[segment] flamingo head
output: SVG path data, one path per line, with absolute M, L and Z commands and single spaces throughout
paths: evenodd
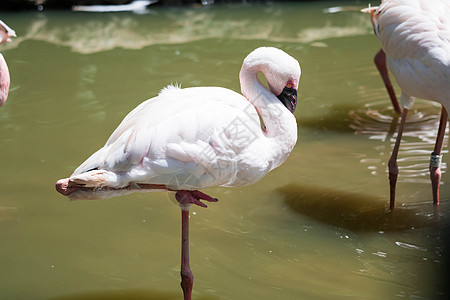
M 280 50 L 276 49 L 279 54 L 276 64 L 270 64 L 265 71 L 263 70 L 270 90 L 292 114 L 294 112 L 297 105 L 297 92 L 301 71 L 300 66 L 297 60 Z
M 283 104 L 292 114 L 295 110 L 297 105 L 297 90 L 298 89 L 294 88 L 293 82 L 288 81 L 282 91 L 277 97 Z
M 299 63 L 296 59 L 279 49 L 271 47 L 260 47 L 251 52 L 244 60 L 239 76 L 240 78 L 242 94 L 252 103 L 261 96 L 261 92 L 268 89 L 260 88 L 263 86 L 257 77 L 257 73 L 261 72 L 267 81 L 267 85 L 271 93 L 293 114 L 297 105 L 297 92 L 301 71 Z M 256 80 L 259 84 L 253 85 Z
M 4 42 L 9 42 L 11 41 L 11 37 L 16 37 L 16 34 L 14 30 L 13 30 L 2 21 L 0 19 L 0 44 Z
M 292 114 L 297 106 L 297 92 L 301 71 L 299 63 L 296 59 L 279 49 L 271 47 L 259 47 L 250 54 L 248 56 L 244 62 L 250 65 L 258 66 L 258 68 L 264 75 L 270 90 L 283 104 Z

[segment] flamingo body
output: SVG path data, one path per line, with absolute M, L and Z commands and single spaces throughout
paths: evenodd
M 376 61 L 394 106 L 396 101 L 395 96 L 389 88 L 390 83 L 387 74 L 387 70 L 383 70 L 384 56 L 385 55 L 387 64 L 402 91 L 401 98 L 401 103 L 403 107 L 402 117 L 394 149 L 388 164 L 390 185 L 390 208 L 393 209 L 395 204 L 395 188 L 398 174 L 397 157 L 407 114 L 412 107 L 416 97 L 437 102 L 442 105 L 441 119 L 435 147 L 430 159 L 430 176 L 432 183 L 434 204 L 439 204 L 439 187 L 441 175 L 440 167 L 441 153 L 450 104 L 450 21 L 448 17 L 450 13 L 450 2 L 445 0 L 383 0 L 380 6 L 362 10 L 370 13 L 371 19 L 375 34 L 379 38 L 382 49 L 376 56 L 383 59 Z
M 415 97 L 440 102 L 448 111 L 450 107 L 450 18 L 450 2 L 439 0 L 385 0 L 381 4 L 373 13 L 372 18 L 375 32 L 380 41 L 382 48 L 386 54 L 387 64 L 402 91 L 401 103 L 403 107 L 411 109 Z
M 264 175 L 284 162 L 295 145 L 297 138 L 297 129 L 295 117 L 271 91 L 263 86 L 256 77 L 256 70 L 252 64 L 248 72 L 240 72 L 244 95 L 249 94 L 254 98 L 249 99 L 233 91 L 218 87 L 198 87 L 182 89 L 174 86 L 170 86 L 162 90 L 158 96 L 142 103 L 127 115 L 102 148 L 96 152 L 77 168 L 68 180 L 61 181 L 56 185 L 59 191 L 73 198 L 100 198 L 113 196 L 116 192 L 120 193 L 142 189 L 147 184 L 152 186 L 146 190 L 196 190 L 212 186 L 245 186 L 260 180 Z M 272 83 L 271 89 L 281 94 L 287 82 L 297 88 L 300 69 L 297 61 L 280 50 L 273 48 L 259 48 L 253 52 L 253 56 L 260 55 L 266 59 L 281 63 L 281 74 L 266 73 L 269 82 L 275 76 L 279 82 Z M 262 129 L 260 115 L 266 129 Z M 243 70 L 247 68 L 244 61 Z M 247 73 L 252 74 L 249 80 Z M 268 62 L 260 62 L 260 66 Z M 252 93 L 260 96 L 254 97 Z

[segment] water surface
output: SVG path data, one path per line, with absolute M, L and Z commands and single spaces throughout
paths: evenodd
M 419 99 L 410 114 L 399 157 L 398 209 L 387 213 L 388 189 L 386 166 L 394 141 L 397 118 L 371 59 L 380 46 L 372 33 L 368 16 L 359 12 L 366 2 L 311 2 L 264 5 L 224 5 L 194 8 L 155 8 L 142 15 L 129 13 L 107 14 L 64 12 L 2 13 L 2 19 L 17 31 L 18 37 L 11 43 L 0 48 L 10 67 L 12 80 L 10 96 L 5 106 L 0 109 L 0 299 L 182 299 L 179 282 L 180 238 L 180 212 L 169 193 L 136 194 L 100 201 L 70 202 L 55 191 L 54 184 L 57 179 L 68 176 L 84 159 L 101 146 L 126 114 L 142 101 L 155 96 L 162 87 L 175 82 L 184 86 L 220 86 L 239 91 L 238 73 L 244 57 L 259 45 L 279 47 L 299 59 L 302 69 L 298 108 L 295 113 L 299 129 L 299 141 L 287 162 L 253 186 L 241 188 L 210 188 L 204 191 L 221 200 L 205 209 L 193 207 L 191 215 L 191 265 L 195 278 L 193 299 L 437 299 L 444 296 L 448 230 L 450 224 L 447 165 L 444 157 L 441 207 L 433 208 L 428 172 L 429 154 L 432 150 L 439 120 L 440 106 Z M 346 9 L 336 13 L 327 13 L 337 3 Z

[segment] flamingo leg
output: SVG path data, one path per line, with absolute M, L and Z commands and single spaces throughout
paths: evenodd
M 181 262 L 181 270 L 180 272 L 182 280 L 181 283 L 182 291 L 183 289 L 184 300 L 191 300 L 191 295 L 193 284 L 194 277 L 192 272 L 190 268 L 189 259 L 189 210 L 182 210 L 182 239 Z
M 393 106 L 395 111 L 399 114 L 401 114 L 401 109 L 395 94 L 395 92 L 392 85 L 390 80 L 386 63 L 386 57 L 385 53 L 381 48 L 377 54 L 376 54 L 374 58 L 374 62 L 381 76 L 389 95 Z
M 402 113 L 400 126 L 398 132 L 396 140 L 393 151 L 388 163 L 389 174 L 390 188 L 390 209 L 393 210 L 395 206 L 395 197 L 396 185 L 398 174 L 398 169 L 397 158 L 405 123 L 408 111 L 408 109 L 404 108 Z
M 191 191 L 183 190 L 181 191 L 177 191 L 175 196 L 181 208 L 182 212 L 182 222 L 181 265 L 181 269 L 180 273 L 181 277 L 181 285 L 183 292 L 184 300 L 191 300 L 191 296 L 194 278 L 193 274 L 190 268 L 189 259 L 189 207 L 193 204 L 203 207 L 207 206 L 199 200 L 204 200 L 210 202 L 217 202 L 217 199 L 203 193 L 199 191 Z
M 447 123 L 448 117 L 448 113 L 444 107 L 442 107 L 440 122 L 434 150 L 431 155 L 430 166 L 430 175 L 432 186 L 433 200 L 433 204 L 439 204 L 439 190 L 441 175 L 441 169 L 440 167 L 441 163 L 443 142 L 445 135 L 445 131 Z

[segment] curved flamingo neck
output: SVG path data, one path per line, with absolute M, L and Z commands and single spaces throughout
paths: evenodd
M 241 90 L 244 96 L 255 108 L 263 123 L 262 130 L 267 142 L 270 143 L 270 147 L 266 147 L 267 154 L 269 159 L 274 161 L 272 168 L 279 166 L 287 157 L 295 145 L 297 140 L 297 124 L 294 116 L 279 100 L 270 90 L 259 81 L 257 74 L 260 70 L 264 75 L 265 69 L 260 67 L 248 67 L 244 65 L 241 70 L 240 74 Z
M 0 106 L 2 106 L 6 101 L 8 96 L 10 83 L 10 77 L 8 68 L 5 60 L 3 56 L 0 54 Z
M 257 76 L 258 72 L 261 71 L 264 75 L 266 71 L 264 66 L 250 66 L 250 67 L 243 65 L 240 73 L 241 91 L 245 98 L 254 106 L 260 117 L 263 123 L 265 136 L 269 138 L 275 138 L 288 133 L 292 133 L 292 128 L 295 128 L 295 135 L 296 133 L 296 123 L 295 118 L 293 115 L 266 86 L 261 83 Z

